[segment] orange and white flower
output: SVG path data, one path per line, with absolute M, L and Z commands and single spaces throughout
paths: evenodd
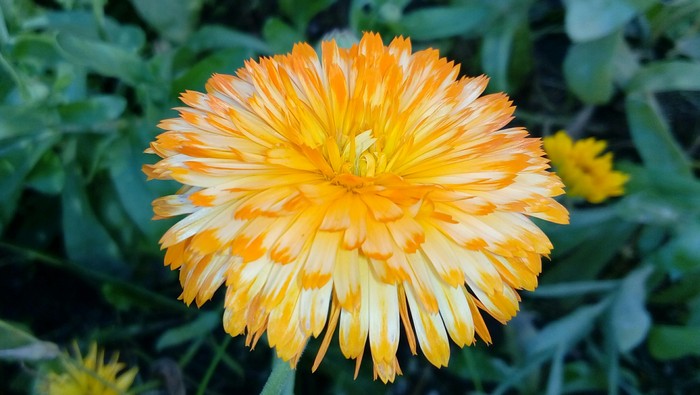
M 541 256 L 550 253 L 551 243 L 529 217 L 568 223 L 568 212 L 551 197 L 563 193 L 561 181 L 550 172 L 539 141 L 521 128 L 506 128 L 515 108 L 504 93 L 481 96 L 488 82 L 487 77 L 459 78 L 459 66 L 440 57 L 436 49 L 412 52 L 409 39 L 396 38 L 386 47 L 378 35 L 366 33 L 358 44 L 344 50 L 332 42 L 323 42 L 320 56 L 307 44 L 296 44 L 291 53 L 248 62 L 234 75 L 215 74 L 206 85 L 207 93 L 184 92 L 178 118 L 164 120 L 159 126 L 165 130 L 148 149 L 163 159 L 143 169 L 151 178 L 176 180 L 185 186 L 176 194 L 154 200 L 156 218 L 187 215 L 162 237 L 166 265 L 179 270 L 184 302 L 202 304 L 223 284 L 226 288 L 224 327 L 232 335 L 247 334 L 247 343 L 253 346 L 264 333 L 281 358 L 296 364 L 308 340 L 326 331 L 314 368 L 319 364 L 337 327 L 342 354 L 360 363 L 368 340 L 376 376 L 386 383 L 401 373 L 396 356 L 402 324 L 412 353 L 418 345 L 431 364 L 446 367 L 449 357 L 449 338 L 459 346 L 474 344 L 476 333 L 487 342 L 491 341 L 480 310 L 505 323 L 518 312 L 519 289 L 534 290 L 541 267 Z

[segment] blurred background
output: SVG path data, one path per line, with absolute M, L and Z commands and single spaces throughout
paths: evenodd
M 560 394 L 686 394 L 700 391 L 700 110 L 700 0 L 455 0 L 451 1 L 361 0 L 264 0 L 242 1 L 186 0 L 0 0 L 0 394 L 40 393 L 35 383 L 56 365 L 56 356 L 75 342 L 84 350 L 94 341 L 129 367 L 139 367 L 130 393 L 177 395 L 259 393 L 268 377 L 273 357 L 264 339 L 252 353 L 244 344 L 244 337 L 231 338 L 221 330 L 223 291 L 200 309 L 180 303 L 177 273 L 165 268 L 157 240 L 174 221 L 152 221 L 151 200 L 177 190 L 177 185 L 161 181 L 147 182 L 140 166 L 156 159 L 142 153 L 158 132 L 158 121 L 175 115 L 179 92 L 202 89 L 212 72 L 234 74 L 246 59 L 289 51 L 295 42 L 307 41 L 315 46 L 327 35 L 350 41 L 365 31 L 379 32 L 387 43 L 396 35 L 410 36 L 415 50 L 431 47 L 460 64 L 463 75 L 488 74 L 491 79 L 488 91 L 507 91 L 517 106 L 515 125 L 526 126 L 534 136 L 548 136 L 563 128 L 575 139 L 591 137 L 606 141 L 615 158 L 615 168 L 630 175 L 623 195 L 595 205 L 569 196 L 562 199 L 572 213 L 570 226 L 540 223 L 556 247 L 550 260 L 546 260 L 538 291 L 522 293 L 521 313 L 506 326 L 487 320 L 495 344 L 452 350 L 449 367 L 439 369 L 400 346 L 399 358 L 404 374 L 389 386 L 373 381 L 369 360 L 353 381 L 354 362 L 345 360 L 333 344 L 316 374 L 309 372 L 319 341 L 311 342 L 297 369 L 295 393 L 302 394 Z

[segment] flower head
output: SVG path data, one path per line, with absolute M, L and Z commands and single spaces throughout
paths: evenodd
M 591 203 L 599 203 L 613 196 L 621 196 L 624 192 L 624 185 L 630 176 L 622 172 L 612 170 L 613 154 L 609 152 L 603 155 L 599 156 L 605 149 L 607 145 L 605 141 L 588 138 L 574 142 L 564 131 L 559 131 L 555 135 L 544 138 L 544 148 L 558 174 L 566 186 L 568 195 L 574 197 L 582 197 Z
M 74 348 L 75 356 L 66 355 L 61 358 L 60 372 L 49 372 L 39 383 L 40 393 L 48 395 L 124 395 L 132 384 L 137 373 L 137 368 L 132 368 L 124 372 L 125 364 L 118 362 L 118 354 L 113 354 L 109 362 L 105 363 L 104 350 L 99 349 L 94 342 L 90 347 L 87 355 L 84 358 L 76 344 Z
M 162 247 L 167 249 L 164 263 L 180 270 L 184 302 L 203 304 L 223 283 L 226 287 L 224 326 L 230 335 L 246 334 L 248 343 L 254 345 L 264 332 L 279 356 L 295 365 L 309 339 L 326 331 L 314 368 L 318 366 L 337 327 L 342 354 L 360 363 L 368 340 L 376 376 L 387 382 L 400 372 L 396 356 L 402 324 L 408 345 L 415 355 L 418 343 L 425 357 L 437 367 L 448 365 L 450 337 L 458 346 L 474 344 L 476 334 L 489 343 L 490 337 L 481 315 L 482 309 L 503 323 L 516 314 L 519 299 L 516 289 L 535 289 L 542 258 L 553 246 L 529 216 L 562 223 L 568 222 L 568 212 L 551 197 L 563 193 L 561 181 L 549 171 L 539 139 L 531 138 L 523 128 L 502 128 L 511 120 L 514 109 L 505 94 L 481 95 L 487 84 L 487 77 L 458 78 L 459 67 L 430 49 L 412 53 L 410 40 L 398 37 L 385 47 L 379 35 L 368 33 L 349 49 L 339 48 L 335 42 L 323 42 L 320 57 L 308 44 L 297 44 L 289 54 L 247 62 L 235 75 L 214 75 L 206 85 L 207 93 L 185 92 L 179 118 L 164 120 L 159 126 L 165 130 L 148 149 L 164 159 L 143 169 L 152 178 L 175 180 L 185 185 L 177 194 L 154 200 L 155 217 L 187 215 L 161 238 Z

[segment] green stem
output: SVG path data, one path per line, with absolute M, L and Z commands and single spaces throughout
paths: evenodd
M 561 343 L 557 348 L 553 357 L 548 380 L 547 384 L 546 395 L 557 395 L 562 393 L 563 369 L 564 362 L 564 358 L 566 354 L 566 347 Z
M 592 105 L 586 105 L 577 113 L 573 120 L 566 125 L 565 129 L 568 135 L 573 139 L 577 139 L 581 137 L 585 128 L 585 125 L 589 122 L 595 111 L 596 107 Z
M 609 395 L 619 395 L 620 375 L 619 347 L 613 332 L 613 328 L 612 324 L 613 320 L 611 309 L 609 309 L 606 314 L 607 314 L 606 320 L 608 323 L 605 328 L 604 333 L 604 338 L 607 361 L 605 361 L 607 366 L 608 392 Z
M 198 388 L 197 395 L 202 395 L 205 393 L 207 386 L 213 375 L 224 353 L 232 338 L 232 337 L 227 335 L 224 340 L 218 348 L 206 372 Z
M 178 365 L 183 369 L 187 366 L 196 353 L 201 347 L 204 341 L 204 337 L 200 337 L 193 341 L 190 345 L 186 351 L 178 361 Z
M 277 357 L 275 357 L 270 375 L 260 394 L 261 395 L 272 395 L 291 394 L 293 393 L 295 377 L 295 370 L 293 370 L 288 362 L 283 361 Z
M 479 373 L 476 368 L 476 364 L 474 360 L 471 349 L 463 349 L 461 352 L 464 358 L 472 380 L 475 387 L 478 393 L 484 393 L 484 391 L 481 379 Z

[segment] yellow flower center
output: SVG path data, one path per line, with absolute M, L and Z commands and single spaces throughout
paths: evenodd
M 333 166 L 334 161 L 331 155 L 327 155 L 327 159 L 334 171 L 331 181 L 337 185 L 343 186 L 350 190 L 367 186 L 372 185 L 375 177 L 386 172 L 387 168 L 387 156 L 379 147 L 377 140 L 372 134 L 372 130 L 367 130 L 354 136 L 351 135 L 345 142 L 340 144 L 343 148 L 341 158 L 342 161 L 339 167 Z M 334 150 L 341 151 L 336 146 Z

